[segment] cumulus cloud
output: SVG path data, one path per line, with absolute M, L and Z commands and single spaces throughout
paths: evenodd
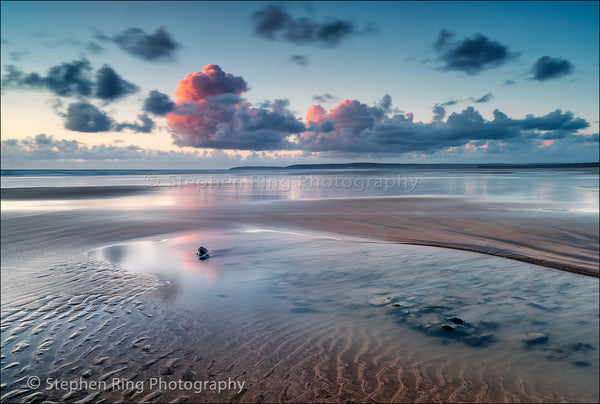
M 123 79 L 108 65 L 105 65 L 97 71 L 96 78 L 96 97 L 105 100 L 115 100 L 123 97 L 123 96 L 137 92 L 139 88 L 135 85 Z
M 532 79 L 542 81 L 559 78 L 571 74 L 574 66 L 567 60 L 563 58 L 553 58 L 545 55 L 537 60 L 532 69 Z
M 241 77 L 224 72 L 218 65 L 211 64 L 204 67 L 203 71 L 187 75 L 179 84 L 175 92 L 176 100 L 175 110 L 167 115 L 167 120 L 175 145 L 223 149 L 258 150 L 277 150 L 294 148 L 287 138 L 290 134 L 302 132 L 306 127 L 286 109 L 288 103 L 278 100 L 271 104 L 255 107 L 241 99 L 240 95 L 248 89 L 246 81 Z
M 372 153 L 408 153 L 415 152 L 429 154 L 455 147 L 464 147 L 474 142 L 485 145 L 489 142 L 495 142 L 515 144 L 527 144 L 550 139 L 584 139 L 577 132 L 590 126 L 585 120 L 576 117 L 570 112 L 558 110 L 541 117 L 529 115 L 522 119 L 513 119 L 498 110 L 494 110 L 494 120 L 485 120 L 480 113 L 471 106 L 458 113 L 453 113 L 444 121 L 446 114 L 444 107 L 438 104 L 433 109 L 433 118 L 429 123 L 415 122 L 411 114 L 395 114 L 390 116 L 381 111 L 379 107 L 370 107 L 356 100 L 344 100 L 335 108 L 327 112 L 319 105 L 313 105 L 309 110 L 306 118 L 308 131 L 300 135 L 298 144 L 301 149 L 313 152 Z M 334 122 L 335 130 L 326 132 L 321 126 L 328 121 Z M 592 143 L 595 139 L 591 137 L 586 139 Z
M 485 103 L 489 101 L 494 98 L 493 94 L 490 92 L 479 98 L 474 100 L 475 103 Z
M 96 72 L 95 82 L 91 77 L 92 68 L 90 62 L 86 59 L 68 62 L 51 67 L 45 76 L 35 72 L 27 74 L 12 65 L 6 66 L 6 73 L 3 77 L 3 87 L 10 88 L 39 89 L 47 89 L 58 96 L 65 97 L 71 96 L 80 97 L 90 97 L 94 96 L 105 101 L 113 101 L 138 91 L 138 87 L 122 78 L 109 66 L 105 65 Z
M 123 123 L 115 125 L 115 131 L 121 131 L 124 129 L 129 129 L 136 132 L 145 133 L 150 133 L 154 127 L 154 121 L 149 117 L 145 114 L 141 114 L 137 116 L 141 122 L 140 124 L 136 123 Z
M 466 38 L 461 41 L 455 39 L 455 34 L 443 29 L 434 44 L 434 48 L 438 53 L 438 60 L 443 63 L 440 69 L 448 71 L 459 71 L 471 75 L 477 74 L 483 70 L 499 66 L 511 59 L 515 55 L 509 51 L 508 47 L 481 34 L 477 34 L 472 38 Z
M 240 95 L 249 88 L 244 78 L 224 72 L 216 65 L 208 65 L 200 72 L 190 74 L 180 81 L 175 93 L 177 98 L 174 109 L 166 116 L 175 145 L 204 148 L 252 150 L 296 150 L 308 153 L 321 153 L 351 155 L 435 154 L 458 148 L 478 148 L 481 152 L 489 147 L 489 152 L 521 146 L 525 147 L 545 148 L 559 140 L 564 144 L 584 141 L 593 143 L 595 138 L 583 135 L 579 131 L 589 127 L 588 122 L 570 112 L 557 110 L 542 116 L 528 115 L 520 119 L 511 118 L 499 110 L 493 111 L 493 119 L 487 120 L 472 106 L 448 115 L 444 107 L 456 102 L 437 103 L 433 109 L 433 118 L 428 122 L 416 122 L 412 113 L 404 113 L 393 106 L 391 96 L 386 94 L 379 102 L 371 106 L 356 100 L 345 99 L 334 108 L 327 110 L 319 103 L 308 108 L 304 122 L 299 121 L 288 109 L 288 100 L 277 100 L 254 106 L 244 101 Z M 318 101 L 331 100 L 333 96 L 315 96 Z M 491 99 L 491 92 L 477 100 Z
M 156 90 L 152 90 L 147 97 L 144 102 L 143 110 L 152 114 L 161 116 L 167 114 L 172 111 L 175 107 L 175 103 L 171 101 L 167 95 L 160 92 Z
M 111 37 L 96 32 L 96 38 L 100 40 L 113 42 L 126 52 L 135 57 L 148 61 L 175 60 L 174 53 L 180 46 L 171 36 L 163 26 L 156 30 L 154 34 L 145 33 L 142 29 L 136 28 L 129 28 L 117 35 Z
M 109 131 L 113 126 L 113 120 L 106 114 L 93 105 L 83 102 L 78 102 L 76 103 L 71 103 L 68 107 L 65 116 L 65 128 L 74 131 L 91 133 L 92 132 L 102 132 Z
M 304 66 L 308 65 L 309 63 L 309 59 L 307 55 L 292 55 L 290 59 L 293 62 L 299 65 Z
M 255 12 L 252 16 L 252 21 L 256 35 L 269 39 L 285 41 L 300 45 L 314 45 L 326 47 L 334 47 L 340 45 L 344 39 L 351 36 L 375 32 L 374 26 L 370 25 L 363 29 L 358 29 L 355 24 L 349 21 L 340 19 L 329 19 L 324 22 L 319 22 L 307 17 L 297 18 L 292 17 L 282 6 L 271 4 Z

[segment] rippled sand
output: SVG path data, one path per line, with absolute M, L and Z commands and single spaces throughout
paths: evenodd
M 375 241 L 395 238 L 386 230 L 370 233 L 369 229 L 398 227 L 403 215 L 394 210 L 393 222 L 382 223 L 384 213 L 367 225 L 358 206 L 347 207 L 357 215 L 341 215 L 332 222 L 317 219 L 321 214 L 332 217 L 333 207 L 325 204 L 318 211 L 308 202 L 302 206 L 257 207 L 223 208 L 190 219 L 189 211 L 164 210 L 162 215 L 140 211 L 76 211 L 33 214 L 2 212 L 2 402 L 56 401 L 79 402 L 99 401 L 287 402 L 509 402 L 598 402 L 598 285 L 595 279 L 515 261 L 472 253 Z M 150 377 L 171 381 L 244 380 L 244 389 L 224 392 L 149 388 Z M 82 391 L 46 390 L 44 379 L 106 381 L 106 388 Z M 202 263 L 193 255 L 198 243 L 208 244 L 212 257 Z M 114 379 L 143 383 L 142 392 L 113 384 Z M 418 209 L 409 203 L 402 208 L 389 202 L 377 202 L 380 209 Z M 261 222 L 282 229 L 287 221 L 287 233 L 250 226 Z M 584 242 L 595 238 L 580 230 L 582 244 L 563 244 L 584 251 Z M 28 377 L 39 376 L 43 385 L 35 390 L 27 387 Z M 569 238 L 557 231 L 546 238 L 560 244 Z M 321 230 L 318 234 L 298 230 L 305 227 Z M 454 331 L 444 331 L 443 325 L 453 325 Z M 465 323 L 451 322 L 454 315 Z

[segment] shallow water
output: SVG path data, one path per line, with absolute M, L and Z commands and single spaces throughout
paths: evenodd
M 51 208 L 63 209 L 99 206 L 104 202 L 109 209 L 181 205 L 190 202 L 201 204 L 245 203 L 259 201 L 341 198 L 440 196 L 466 197 L 470 199 L 500 202 L 523 202 L 532 204 L 532 209 L 547 209 L 558 213 L 577 212 L 598 215 L 599 203 L 598 168 L 565 169 L 481 169 L 432 170 L 422 169 L 384 170 L 332 170 L 229 172 L 218 170 L 212 173 L 166 174 L 149 172 L 145 174 L 101 175 L 2 176 L 2 188 L 27 187 L 125 186 L 137 186 L 157 188 L 163 191 L 149 196 L 137 195 L 119 199 L 119 203 L 111 203 L 110 199 L 79 201 L 51 201 Z M 45 205 L 32 201 L 3 201 L 3 209 L 41 209 Z
M 427 357 L 456 364 L 467 357 L 471 372 L 490 365 L 507 379 L 516 378 L 529 388 L 530 397 L 543 396 L 549 392 L 528 386 L 544 385 L 555 394 L 590 399 L 597 397 L 599 304 L 598 282 L 582 276 L 499 258 L 443 249 L 321 237 L 307 234 L 282 233 L 249 228 L 233 232 L 219 233 L 180 234 L 160 240 L 147 240 L 109 246 L 91 254 L 110 260 L 134 272 L 154 274 L 167 283 L 163 295 L 164 303 L 181 307 L 200 317 L 207 313 L 224 319 L 231 328 L 269 318 L 274 331 L 301 324 L 306 329 L 330 329 L 331 335 L 338 334 L 340 325 L 366 335 L 368 351 L 379 341 L 393 335 L 388 348 L 407 357 Z M 194 254 L 198 245 L 206 245 L 212 257 L 202 262 Z M 464 323 L 452 322 L 453 316 L 462 319 Z M 443 325 L 451 325 L 454 330 L 444 330 Z M 267 332 L 265 338 L 275 337 Z

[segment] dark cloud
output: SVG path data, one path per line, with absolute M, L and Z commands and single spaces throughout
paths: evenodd
M 145 114 L 141 114 L 137 116 L 141 123 L 142 124 L 134 123 L 122 123 L 115 126 L 115 131 L 121 131 L 124 129 L 129 129 L 136 132 L 146 133 L 150 133 L 154 127 L 154 121 L 149 117 Z
M 455 41 L 454 34 L 446 30 L 442 30 L 433 46 L 438 53 L 438 60 L 444 63 L 440 69 L 450 71 L 460 71 L 470 75 L 477 74 L 486 69 L 496 67 L 506 62 L 516 55 L 510 53 L 508 47 L 488 38 L 481 34 L 477 34 L 472 38 L 466 38 L 461 41 Z
M 163 26 L 153 34 L 148 34 L 138 28 L 130 28 L 117 35 L 110 37 L 96 32 L 96 39 L 104 41 L 110 41 L 115 43 L 122 49 L 131 55 L 138 58 L 148 61 L 175 60 L 174 53 L 180 46 L 170 35 Z
M 390 95 L 389 94 L 385 94 L 379 104 L 380 108 L 384 111 L 386 111 L 386 112 L 390 110 L 392 103 L 392 99 Z
M 169 99 L 168 95 L 161 93 L 156 90 L 152 90 L 147 97 L 144 102 L 143 110 L 152 114 L 162 116 L 174 110 L 175 104 Z
M 304 55 L 292 55 L 290 59 L 293 62 L 299 65 L 304 66 L 308 65 L 309 63 L 309 61 L 308 56 Z
M 110 66 L 105 65 L 96 72 L 96 97 L 105 100 L 115 100 L 138 91 L 138 87 L 135 85 L 121 78 Z
M 326 93 L 322 95 L 316 95 L 312 97 L 313 99 L 314 100 L 323 103 L 329 102 L 333 102 L 337 101 L 337 97 L 334 96 L 328 93 Z
M 114 131 L 118 132 L 127 129 L 136 132 L 149 133 L 153 130 L 155 125 L 153 120 L 145 114 L 138 115 L 139 123 L 117 123 L 106 113 L 95 106 L 85 102 L 70 103 L 65 113 L 58 112 L 65 120 L 65 128 L 73 131 L 91 133 Z
M 247 84 L 243 78 L 222 71 L 219 66 L 212 64 L 204 67 L 202 72 L 187 75 L 185 79 L 180 81 L 175 93 L 177 98 L 175 110 L 167 115 L 168 124 L 173 133 L 173 140 L 176 145 L 207 148 L 253 150 L 275 150 L 295 148 L 286 138 L 291 134 L 305 131 L 305 126 L 287 110 L 288 100 L 277 100 L 255 107 L 241 99 L 239 95 L 248 89 Z
M 61 97 L 73 96 L 78 97 L 96 97 L 105 101 L 114 101 L 138 90 L 137 86 L 121 78 L 110 66 L 106 65 L 96 72 L 96 81 L 93 81 L 91 76 L 92 68 L 89 60 L 84 59 L 76 61 L 67 62 L 51 67 L 45 76 L 35 73 L 26 74 L 13 65 L 6 66 L 6 73 L 3 77 L 3 87 L 12 88 L 45 89 Z
M 485 103 L 489 101 L 494 98 L 493 94 L 490 92 L 479 98 L 474 100 L 475 103 Z
M 537 60 L 532 69 L 532 79 L 543 81 L 562 77 L 572 73 L 573 67 L 569 61 L 563 58 L 553 58 L 548 56 L 544 56 Z
M 446 115 L 446 111 L 444 107 L 442 105 L 436 104 L 433 109 L 434 116 L 433 116 L 432 120 L 436 122 L 442 122 L 444 118 Z
M 260 36 L 273 40 L 278 40 L 287 41 L 295 44 L 302 45 L 308 44 L 329 47 L 335 47 L 342 43 L 343 40 L 351 36 L 375 32 L 374 26 L 370 25 L 360 31 L 353 23 L 349 21 L 338 19 L 329 19 L 324 22 L 319 22 L 307 17 L 297 18 L 293 17 L 279 5 L 270 4 L 254 13 L 252 17 L 255 33 Z
M 65 128 L 74 131 L 91 133 L 92 132 L 102 132 L 109 131 L 113 126 L 113 120 L 106 114 L 93 105 L 83 102 L 78 102 L 76 103 L 71 103 L 68 107 L 65 116 Z
M 25 74 L 13 65 L 6 66 L 7 73 L 3 78 L 3 84 L 7 87 L 24 88 L 41 89 L 45 88 L 60 96 L 88 96 L 92 94 L 93 84 L 89 77 L 89 73 L 92 69 L 89 61 L 83 59 L 78 61 L 66 62 L 50 68 L 45 76 L 35 73 Z
M 440 104 L 442 106 L 450 106 L 458 104 L 458 101 L 454 100 L 450 100 Z

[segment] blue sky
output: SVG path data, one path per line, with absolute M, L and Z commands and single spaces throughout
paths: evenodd
M 237 165 L 362 161 L 421 163 L 572 162 L 598 161 L 599 26 L 597 2 L 42 2 L 2 2 L 2 168 L 224 168 Z M 147 103 L 151 90 L 161 101 L 171 103 L 166 110 L 153 110 Z

